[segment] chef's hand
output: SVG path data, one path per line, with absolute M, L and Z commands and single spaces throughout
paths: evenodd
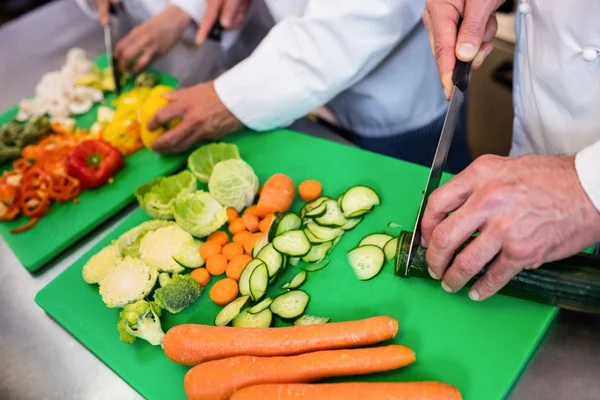
M 143 69 L 156 58 L 165 54 L 174 46 L 191 22 L 189 15 L 175 5 L 168 5 L 163 11 L 142 24 L 136 27 L 118 43 L 115 49 L 115 56 L 118 60 L 122 69 L 136 73 Z
M 497 29 L 497 22 L 494 12 L 506 0 L 427 0 L 423 20 L 429 35 L 431 49 L 436 60 L 446 98 L 450 98 L 452 86 L 452 74 L 457 57 L 464 62 L 473 61 L 472 69 L 478 68 L 493 48 L 492 42 Z M 464 18 L 457 36 L 457 26 L 461 14 Z
M 111 3 L 115 5 L 119 4 L 119 0 L 95 0 L 95 3 L 99 14 L 99 18 L 102 25 L 105 26 L 109 23 L 109 4 Z
M 215 22 L 216 22 L 218 18 L 221 24 L 224 29 L 229 30 L 238 28 L 242 23 L 249 9 L 252 0 L 207 0 L 206 5 L 206 10 L 204 16 L 197 33 L 196 40 L 197 45 L 203 44 Z
M 211 140 L 216 140 L 242 129 L 243 125 L 225 106 L 221 101 L 214 88 L 214 83 L 211 81 L 163 95 L 171 102 L 170 104 L 160 109 L 148 123 L 148 130 L 154 130 L 174 119 L 181 118 L 181 122 L 176 127 L 165 133 L 153 142 L 152 146 L 153 150 L 165 154 L 181 152 L 189 148 L 197 142 Z
M 487 155 L 479 158 L 467 168 L 431 194 L 422 221 L 423 244 L 427 247 L 426 257 L 432 277 L 442 280 L 442 288 L 455 293 L 488 263 L 492 261 L 488 269 L 471 288 L 469 295 L 473 300 L 483 300 L 495 293 L 505 285 L 521 270 L 537 268 L 544 263 L 561 259 L 576 253 L 600 240 L 600 215 L 585 193 L 578 179 L 573 157 L 543 156 L 528 156 L 513 158 Z M 468 246 L 458 254 L 450 266 L 450 261 L 458 247 L 476 232 L 480 232 Z

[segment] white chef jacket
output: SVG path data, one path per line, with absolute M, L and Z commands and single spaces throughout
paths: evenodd
M 576 155 L 576 168 L 581 184 L 595 206 L 600 209 L 600 0 L 557 1 L 537 0 L 521 0 L 518 7 L 516 24 L 517 42 L 515 61 L 515 77 L 513 95 L 515 107 L 514 131 L 511 155 L 538 154 L 563 155 Z

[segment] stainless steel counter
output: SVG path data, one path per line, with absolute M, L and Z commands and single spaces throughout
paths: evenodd
M 0 399 L 6 400 L 139 399 L 139 395 L 49 317 L 33 302 L 34 294 L 92 247 L 95 243 L 118 225 L 134 208 L 130 207 L 96 230 L 64 255 L 33 276 L 21 266 L 4 241 L 0 239 L 0 358 Z M 84 48 L 93 57 L 103 52 L 102 30 L 83 14 L 71 0 L 60 0 L 0 28 L 0 110 L 6 109 L 31 93 L 42 74 L 60 66 L 68 49 L 77 46 Z M 600 318 L 565 312 L 561 312 L 546 341 L 516 386 L 510 399 L 516 400 L 545 399 L 591 400 L 600 398 Z M 340 140 L 330 132 L 304 119 L 293 128 L 297 130 L 334 140 Z

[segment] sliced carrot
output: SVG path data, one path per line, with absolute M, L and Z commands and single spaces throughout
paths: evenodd
M 243 214 L 245 215 L 247 214 L 256 215 L 256 211 L 257 207 L 256 205 L 251 205 L 245 210 Z
M 273 213 L 269 213 L 264 219 L 260 221 L 259 226 L 260 231 L 266 233 L 267 233 L 269 229 L 271 224 L 274 217 L 274 215 Z
M 235 234 L 233 238 L 233 242 L 243 245 L 246 240 L 253 235 L 252 234 L 252 233 L 248 231 L 244 230 Z
M 226 269 L 226 273 L 227 277 L 231 278 L 237 281 L 239 281 L 240 276 L 242 272 L 245 267 L 252 259 L 251 255 L 242 254 L 244 255 L 239 255 L 232 259 L 228 264 Z
M 233 242 L 226 244 L 222 249 L 221 254 L 224 255 L 227 260 L 230 261 L 236 257 L 237 256 L 244 254 L 244 251 L 243 246 L 237 243 Z
M 212 360 L 241 355 L 266 356 L 278 356 L 298 354 L 307 352 L 365 346 L 389 340 L 397 335 L 399 327 L 395 319 L 384 316 L 379 316 L 361 320 L 345 322 L 338 322 L 316 325 L 269 328 L 254 328 L 250 329 L 191 324 L 176 325 L 167 332 L 163 344 L 164 351 L 168 358 L 175 362 L 186 365 L 193 365 Z
M 244 249 L 247 254 L 252 254 L 253 249 L 255 244 L 259 239 L 265 235 L 265 233 L 261 232 L 257 232 L 259 233 L 255 233 L 249 238 L 248 238 L 244 244 Z
M 259 229 L 259 220 L 257 216 L 252 214 L 243 214 L 243 219 L 245 226 L 247 230 L 253 233 L 258 231 Z
M 225 244 L 229 243 L 230 239 L 226 232 L 218 230 L 219 231 L 216 231 L 207 238 L 207 241 L 213 241 L 218 243 L 222 246 L 227 245 Z
M 216 276 L 225 273 L 227 265 L 227 259 L 221 254 L 214 254 L 206 259 L 206 268 L 211 275 Z
M 295 195 L 295 188 L 293 180 L 289 176 L 282 174 L 275 174 L 268 179 L 263 186 L 263 187 L 257 206 L 257 217 L 264 218 L 268 213 L 275 212 L 281 212 L 289 210 L 293 202 Z
M 359 382 L 316 384 L 299 383 L 295 384 L 264 384 L 247 387 L 236 392 L 231 396 L 230 400 L 253 400 L 257 399 L 268 400 L 290 400 L 294 399 L 311 400 L 378 400 L 382 399 L 395 400 L 461 400 L 462 396 L 459 390 L 451 385 L 439 382 L 426 382 Z
M 322 184 L 315 180 L 304 180 L 299 186 L 298 190 L 301 200 L 307 202 L 315 200 L 321 196 L 322 192 Z
M 243 219 L 241 217 L 236 219 L 229 224 L 229 230 L 232 234 L 236 235 L 235 234 L 245 230 L 247 230 Z
M 199 246 L 200 255 L 206 260 L 211 256 L 215 254 L 220 254 L 222 245 L 220 244 L 215 241 L 208 241 Z
M 228 207 L 226 211 L 227 212 L 228 222 L 230 223 L 236 219 L 239 218 L 239 214 L 236 209 L 232 207 Z
M 225 278 L 215 283 L 211 289 L 209 295 L 210 299 L 217 305 L 224 306 L 228 304 L 236 298 L 238 294 L 238 284 L 234 279 L 230 278 Z
M 195 280 L 203 287 L 207 286 L 210 282 L 211 276 L 207 269 L 205 268 L 196 268 L 198 269 L 194 269 L 191 273 L 190 276 Z
M 410 364 L 415 361 L 415 354 L 410 348 L 399 345 L 387 345 L 389 346 L 355 349 L 329 350 L 291 356 L 267 357 L 239 356 L 211 361 L 197 365 L 187 372 L 184 379 L 184 386 L 188 400 L 225 400 L 230 398 L 236 391 L 246 387 L 267 383 L 305 383 L 332 377 L 336 377 L 368 374 L 393 370 Z M 245 329 L 249 332 L 257 328 Z M 264 399 L 263 395 L 257 398 Z

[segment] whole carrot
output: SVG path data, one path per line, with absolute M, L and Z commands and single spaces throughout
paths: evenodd
M 451 385 L 438 382 L 359 382 L 355 383 L 313 384 L 265 384 L 247 387 L 235 392 L 230 400 L 290 400 L 294 399 L 311 400 L 379 400 L 383 399 L 390 400 L 462 400 L 462 396 L 459 390 Z
M 168 358 L 178 363 L 191 366 L 207 361 L 240 355 L 271 356 L 292 355 L 321 350 L 329 350 L 364 346 L 389 340 L 398 334 L 398 322 L 390 317 L 379 316 L 361 320 L 314 325 L 273 328 L 240 328 L 185 324 L 175 326 L 167 332 L 163 342 L 164 351 Z
M 415 361 L 415 354 L 411 349 L 398 345 L 392 345 L 381 347 L 320 351 L 292 356 L 266 357 L 241 356 L 212 361 L 200 364 L 189 370 L 184 379 L 185 392 L 189 400 L 220 400 L 229 399 L 234 392 L 245 387 L 266 383 L 301 383 L 310 382 L 330 377 L 368 374 L 396 369 L 408 365 Z

